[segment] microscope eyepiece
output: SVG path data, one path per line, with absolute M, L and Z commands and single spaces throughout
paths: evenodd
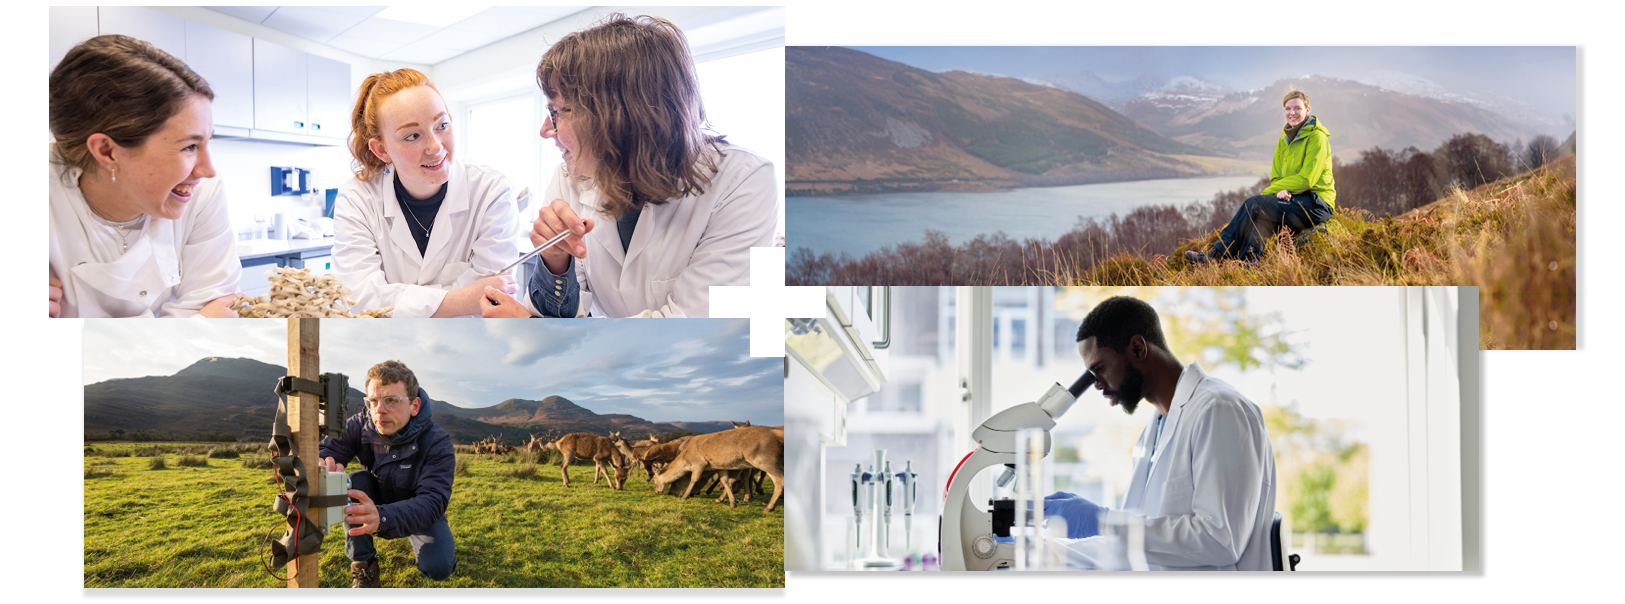
M 1090 371 L 1085 371 L 1068 389 L 1069 393 L 1075 398 L 1081 396 L 1084 391 L 1094 384 L 1096 378 Z

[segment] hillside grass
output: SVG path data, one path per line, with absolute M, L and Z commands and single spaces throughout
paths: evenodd
M 1577 216 L 1575 167 L 1572 155 L 1540 169 L 1465 191 L 1456 190 L 1444 199 L 1400 216 L 1377 219 L 1361 211 L 1339 209 L 1324 234 L 1314 235 L 1301 247 L 1285 236 L 1269 242 L 1264 258 L 1253 264 L 1231 261 L 1192 267 L 1184 258 L 1185 250 L 1203 250 L 1217 240 L 1217 231 L 1179 245 L 1172 255 L 1149 258 L 1118 254 L 1078 275 L 1054 274 L 1056 282 L 1074 285 L 1255 286 L 1291 286 L 1462 285 L 1479 287 L 1480 349 L 1574 349 L 1576 345 Z
M 450 580 L 434 582 L 418 573 L 408 539 L 374 540 L 385 587 L 784 587 L 782 506 L 764 514 L 767 495 L 732 508 L 697 495 L 687 501 L 656 495 L 641 470 L 633 469 L 622 492 L 592 482 L 592 463 L 571 465 L 572 487 L 563 488 L 557 465 L 536 464 L 534 475 L 526 475 L 526 459 L 517 453 L 506 456 L 458 455 L 467 472 L 457 476 L 447 516 L 456 540 L 458 567 Z M 170 461 L 164 469 L 148 470 L 150 456 L 118 456 L 120 452 L 154 448 L 154 443 L 97 443 L 84 457 L 84 587 L 283 587 L 262 568 L 266 533 L 280 537 L 284 524 L 270 506 L 274 490 L 264 465 L 264 455 L 244 453 L 240 459 L 208 459 L 202 467 L 175 467 L 178 451 L 192 445 L 155 444 Z M 321 586 L 348 587 L 351 581 L 342 534 L 334 532 L 322 544 Z

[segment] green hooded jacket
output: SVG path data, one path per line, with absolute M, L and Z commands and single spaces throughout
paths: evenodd
M 1332 171 L 1332 162 L 1329 147 L 1329 132 L 1319 124 L 1316 117 L 1310 116 L 1300 128 L 1295 138 L 1289 142 L 1283 130 L 1274 152 L 1270 177 L 1271 183 L 1261 194 L 1272 195 L 1282 190 L 1295 194 L 1312 191 L 1324 202 L 1335 209 L 1335 186 Z

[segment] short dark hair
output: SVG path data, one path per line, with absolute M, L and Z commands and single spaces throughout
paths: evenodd
M 1167 347 L 1156 311 L 1147 303 L 1139 299 L 1123 296 L 1116 296 L 1107 299 L 1092 309 L 1082 322 L 1077 333 L 1077 343 L 1095 336 L 1097 346 L 1123 352 L 1134 335 L 1141 335 L 1146 342 L 1167 351 Z
M 402 383 L 406 389 L 408 398 L 416 398 L 418 394 L 418 382 L 413 372 L 402 363 L 396 360 L 388 360 L 373 366 L 368 372 L 368 381 L 375 379 L 380 382 L 380 388 L 393 383 Z

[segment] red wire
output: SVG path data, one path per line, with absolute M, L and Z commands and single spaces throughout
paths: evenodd
M 277 496 L 289 505 L 295 512 L 295 522 L 292 530 L 293 536 L 293 544 L 291 561 L 295 562 L 294 571 L 286 578 L 277 576 L 271 569 L 265 559 L 264 555 L 261 556 L 262 564 L 268 574 L 277 579 L 285 582 L 296 578 L 301 569 L 297 563 L 298 553 L 298 541 L 303 522 L 302 513 L 286 495 L 287 488 L 281 477 L 279 472 L 272 471 L 277 482 L 278 490 Z M 273 525 L 261 543 L 266 543 L 277 526 Z

